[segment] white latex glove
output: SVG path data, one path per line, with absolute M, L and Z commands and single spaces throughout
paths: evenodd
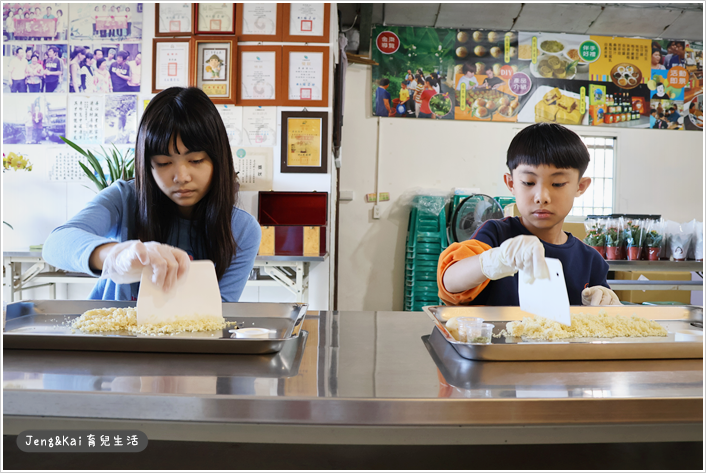
M 582 300 L 582 304 L 588 306 L 621 305 L 619 298 L 613 291 L 603 286 L 592 286 L 594 287 L 589 287 L 583 290 L 581 294 Z
M 503 241 L 500 246 L 481 253 L 479 258 L 481 270 L 488 279 L 495 280 L 514 275 L 519 270 L 524 270 L 530 275 L 537 279 L 549 278 L 549 270 L 545 260 L 545 251 L 540 239 L 533 235 L 522 235 Z
M 152 241 L 144 243 L 138 240 L 130 240 L 113 246 L 105 259 L 101 277 L 110 279 L 119 284 L 128 284 L 140 281 L 143 268 L 151 265 L 153 273 L 152 282 L 167 292 L 173 287 L 177 280 L 186 274 L 190 265 L 190 258 L 186 252 L 178 248 Z

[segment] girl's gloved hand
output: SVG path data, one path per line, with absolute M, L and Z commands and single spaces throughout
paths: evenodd
M 582 300 L 582 304 L 588 306 L 621 305 L 619 298 L 613 291 L 603 286 L 592 286 L 594 287 L 589 287 L 583 290 L 581 294 Z
M 153 241 L 144 243 L 138 240 L 130 240 L 113 246 L 103 262 L 102 278 L 110 279 L 119 284 L 128 284 L 140 281 L 143 268 L 151 265 L 153 273 L 152 282 L 167 292 L 173 287 L 177 280 L 186 274 L 190 265 L 190 259 L 187 253 L 181 249 Z
M 479 258 L 481 270 L 488 279 L 495 280 L 514 275 L 519 270 L 523 270 L 536 279 L 549 278 L 549 270 L 545 260 L 545 251 L 540 239 L 532 235 L 521 235 L 504 241 L 499 247 L 491 249 L 480 254 Z

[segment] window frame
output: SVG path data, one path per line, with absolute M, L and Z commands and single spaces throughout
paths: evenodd
M 574 130 L 582 139 L 585 144 L 585 138 L 594 138 L 613 139 L 613 153 L 612 174 L 611 181 L 612 179 L 611 191 L 612 201 L 610 206 L 611 210 L 607 215 L 609 215 L 616 212 L 616 203 L 618 199 L 617 193 L 617 187 L 618 171 L 617 160 L 619 153 L 619 142 L 617 134 L 602 132 L 598 130 L 591 130 L 590 133 L 585 133 L 584 130 L 578 131 Z M 586 219 L 587 215 L 574 215 L 570 214 L 569 217 L 580 218 Z M 592 186 L 594 183 L 595 176 L 586 176 L 592 178 Z M 580 208 L 587 208 L 583 204 Z M 588 215 L 593 215 L 596 213 L 591 213 Z M 605 204 L 601 207 L 607 207 Z

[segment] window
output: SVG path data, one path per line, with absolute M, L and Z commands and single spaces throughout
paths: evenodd
M 592 183 L 583 195 L 575 199 L 573 207 L 569 215 L 575 216 L 606 215 L 613 213 L 614 203 L 614 181 L 616 138 L 599 136 L 580 136 L 587 147 L 590 155 L 590 162 L 584 176 L 592 178 Z

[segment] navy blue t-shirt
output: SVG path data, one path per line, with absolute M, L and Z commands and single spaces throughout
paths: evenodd
M 566 243 L 559 245 L 551 244 L 540 240 L 545 248 L 545 257 L 557 258 L 562 262 L 569 300 L 571 305 L 582 305 L 581 293 L 584 288 L 600 285 L 609 288 L 606 278 L 609 267 L 607 263 L 598 252 L 567 232 L 568 239 Z M 490 280 L 488 284 L 474 300 L 468 304 L 473 305 L 506 306 L 519 306 L 518 285 L 519 272 L 511 277 L 507 277 L 497 280 Z M 473 234 L 473 239 L 483 242 L 492 247 L 498 247 L 506 240 L 521 235 L 533 235 L 530 231 L 521 224 L 519 217 L 507 217 L 507 218 L 487 221 Z
M 384 100 L 388 100 L 390 107 L 392 107 L 391 99 L 391 95 L 387 90 L 382 87 L 378 87 L 376 91 L 376 110 L 374 115 L 388 117 L 388 112 L 385 106 Z

